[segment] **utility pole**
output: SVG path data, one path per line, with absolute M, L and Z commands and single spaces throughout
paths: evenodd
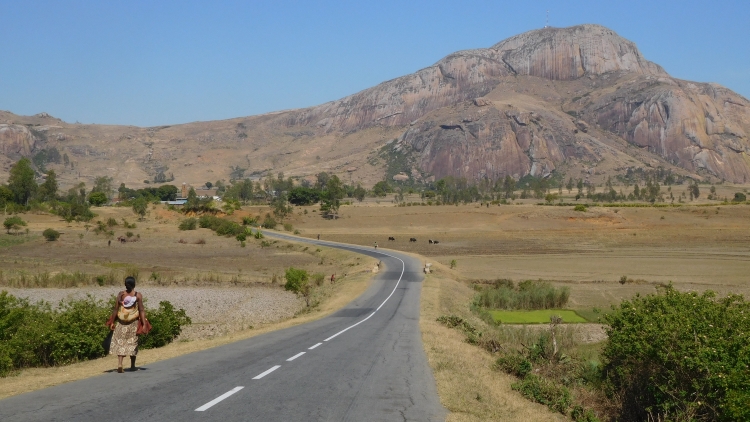
M 548 28 L 549 26 L 549 10 L 547 10 L 546 13 L 546 21 L 545 28 Z

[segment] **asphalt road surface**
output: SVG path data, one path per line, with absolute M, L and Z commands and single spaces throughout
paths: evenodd
M 136 372 L 112 373 L 0 400 L 0 421 L 181 421 L 442 421 L 447 413 L 439 402 L 434 379 L 423 350 L 418 323 L 421 283 L 423 279 L 419 260 L 394 252 L 305 239 L 309 243 L 345 249 L 380 259 L 385 266 L 367 291 L 343 309 L 324 319 L 259 336 L 227 345 L 151 364 Z M 270 237 L 284 238 L 289 236 L 266 233 Z M 117 359 L 109 356 L 114 368 Z

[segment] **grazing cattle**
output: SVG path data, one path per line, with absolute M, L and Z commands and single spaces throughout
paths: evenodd
M 121 243 L 125 243 L 127 242 L 127 238 L 123 236 L 120 236 L 116 239 Z
M 417 239 L 412 237 L 409 241 L 412 242 L 417 242 Z
M 434 240 L 433 242 L 434 244 L 438 244 L 440 242 L 438 240 Z
M 395 241 L 395 238 L 391 236 L 389 236 L 388 239 L 390 241 Z
M 429 239 L 428 240 L 429 244 L 433 244 L 434 243 L 433 240 Z

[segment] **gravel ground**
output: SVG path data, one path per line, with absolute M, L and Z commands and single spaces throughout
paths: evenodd
M 142 293 L 148 308 L 156 308 L 161 300 L 169 300 L 176 309 L 183 308 L 192 321 L 192 325 L 184 328 L 179 339 L 196 339 L 216 336 L 258 325 L 280 321 L 290 318 L 304 306 L 304 302 L 292 293 L 276 288 L 264 287 L 231 288 L 211 287 L 179 288 L 146 286 L 135 290 Z M 54 305 L 63 299 L 82 298 L 89 294 L 98 299 L 107 300 L 113 297 L 122 289 L 118 287 L 97 287 L 99 288 L 41 289 L 26 289 L 2 288 L 17 297 L 24 297 L 33 302 L 44 300 Z

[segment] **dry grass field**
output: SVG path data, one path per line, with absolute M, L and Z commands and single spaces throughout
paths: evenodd
M 295 216 L 295 224 L 306 237 L 319 235 L 325 239 L 369 246 L 377 242 L 380 246 L 420 254 L 427 260 L 447 265 L 455 259 L 459 276 L 463 280 L 508 278 L 516 280 L 538 279 L 571 286 L 571 304 L 575 307 L 606 306 L 638 292 L 652 292 L 656 284 L 673 282 L 679 290 L 714 290 L 722 294 L 732 292 L 748 295 L 750 291 L 747 275 L 750 270 L 750 206 L 703 203 L 664 208 L 642 207 L 591 207 L 585 212 L 574 211 L 572 206 L 543 206 L 527 199 L 526 204 L 482 206 L 478 205 L 397 207 L 384 201 L 379 204 L 365 203 L 342 207 L 341 218 L 335 221 L 319 219 L 312 213 Z M 621 285 L 618 281 L 623 274 L 637 282 Z M 429 244 L 428 239 L 439 240 L 439 244 Z M 388 236 L 396 237 L 396 241 L 387 241 Z M 417 238 L 418 242 L 408 242 L 411 237 Z

